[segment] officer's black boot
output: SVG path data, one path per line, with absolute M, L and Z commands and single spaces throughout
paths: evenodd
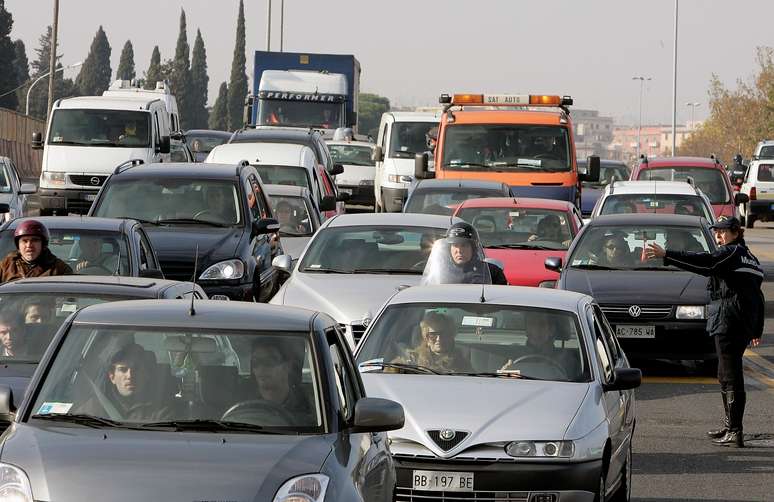
M 723 437 L 727 432 L 729 428 L 729 409 L 728 404 L 727 395 L 726 391 L 721 391 L 721 395 L 723 403 L 724 413 L 723 425 L 722 428 L 708 431 L 706 435 L 710 438 L 715 439 Z
M 712 443 L 720 446 L 728 446 L 740 448 L 744 448 L 743 418 L 746 401 L 746 394 L 743 390 L 742 392 L 728 391 L 727 396 L 729 411 L 729 429 L 723 437 L 713 440 Z

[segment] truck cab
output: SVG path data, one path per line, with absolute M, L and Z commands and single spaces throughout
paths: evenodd
M 435 178 L 471 178 L 504 182 L 511 186 L 514 194 L 518 196 L 565 200 L 580 207 L 581 182 L 598 179 L 599 157 L 591 156 L 587 165 L 587 172 L 578 172 L 569 107 L 574 102 L 570 96 L 513 94 L 442 94 L 439 101 L 445 107 L 440 122 L 435 154 Z M 428 163 L 425 155 L 418 155 L 415 170 L 417 177 L 428 176 Z

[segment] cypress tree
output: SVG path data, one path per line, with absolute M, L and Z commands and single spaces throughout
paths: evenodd
M 226 82 L 222 82 L 219 89 L 218 96 L 215 102 L 209 117 L 209 128 L 215 130 L 230 131 L 228 120 L 228 88 Z
M 246 65 L 245 50 L 245 28 L 244 5 L 243 0 L 240 0 L 236 33 L 236 38 L 229 83 L 228 88 L 228 120 L 230 130 L 235 130 L 240 128 L 244 125 L 243 118 L 244 103 L 248 92 L 248 87 L 247 76 L 245 72 Z
M 127 40 L 122 50 L 116 76 L 117 79 L 128 80 L 132 80 L 136 77 L 133 46 L 131 40 Z
M 207 127 L 208 123 L 207 98 L 209 78 L 207 72 L 206 49 L 199 29 L 197 33 L 192 53 L 191 66 L 191 106 L 189 110 L 190 116 L 190 127 L 196 129 L 203 129 Z
M 14 64 L 18 85 L 20 85 L 30 80 L 29 65 L 26 53 L 26 48 L 24 42 L 19 39 L 14 41 L 15 58 Z M 18 104 L 17 107 L 17 111 L 24 113 L 26 105 L 26 93 L 28 89 L 28 85 L 21 88 L 16 92 Z
M 150 90 L 155 89 L 157 81 L 163 80 L 161 73 L 161 58 L 158 46 L 154 46 L 149 66 L 147 70 L 144 74 L 144 88 Z
M 191 86 L 190 63 L 189 57 L 190 49 L 187 40 L 185 11 L 181 8 L 180 25 L 180 29 L 177 41 L 173 65 L 172 72 L 169 78 L 172 91 L 176 98 L 179 110 L 181 111 L 180 117 L 181 127 L 184 130 L 188 129 L 191 121 L 190 113 L 191 107 Z
M 9 92 L 25 81 L 20 81 L 19 77 L 16 72 L 14 63 L 16 58 L 14 43 L 11 41 L 10 35 L 13 24 L 13 18 L 10 12 L 6 9 L 4 0 L 0 0 L 0 70 L 0 94 L 7 94 L 0 98 L 0 107 L 15 110 L 18 104 L 17 96 L 16 92 Z
M 48 25 L 44 34 L 40 36 L 39 41 L 40 46 L 35 49 L 36 54 L 36 58 L 31 64 L 33 72 L 31 78 L 35 79 L 49 72 L 50 55 L 51 51 L 51 41 L 52 27 Z M 30 94 L 30 115 L 45 120 L 47 114 L 48 92 L 47 81 L 43 81 L 35 86 Z M 54 73 L 54 100 L 79 94 L 72 79 L 64 79 L 62 70 Z M 61 55 L 57 55 L 55 68 L 61 68 Z
M 110 65 L 111 48 L 108 41 L 102 26 L 99 26 L 91 45 L 89 53 L 76 79 L 75 83 L 79 91 L 82 95 L 95 96 L 100 95 L 109 88 L 112 72 Z

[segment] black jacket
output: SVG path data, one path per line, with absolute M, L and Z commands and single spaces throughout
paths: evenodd
M 738 240 L 721 247 L 713 253 L 701 252 L 671 251 L 667 249 L 664 261 L 665 265 L 673 265 L 688 271 L 710 277 L 709 286 L 711 299 L 707 319 L 707 330 L 710 335 L 725 334 L 742 337 L 748 341 L 762 336 L 765 302 L 761 289 L 764 273 L 757 258 L 749 251 L 743 239 Z

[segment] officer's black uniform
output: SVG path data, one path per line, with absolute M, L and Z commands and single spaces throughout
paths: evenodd
M 743 376 L 742 356 L 750 341 L 762 335 L 765 304 L 761 289 L 764 273 L 757 258 L 749 250 L 741 237 L 733 242 L 723 246 L 713 253 L 677 251 L 667 250 L 663 262 L 710 278 L 709 286 L 711 299 L 708 312 L 707 327 L 709 335 L 714 336 L 719 361 L 718 375 L 726 416 L 725 428 L 708 433 L 715 444 L 743 446 L 742 424 L 746 398 Z M 725 228 L 736 230 L 740 228 L 739 220 L 734 217 L 717 222 L 712 228 Z
M 490 282 L 486 276 L 485 267 L 488 267 L 489 275 L 491 279 L 491 284 L 500 285 L 508 285 L 507 280 L 502 270 L 496 265 L 482 261 L 475 257 L 462 266 L 452 265 L 452 269 L 450 283 L 469 284 L 487 284 Z
M 454 224 L 448 229 L 442 252 L 443 257 L 441 263 L 437 263 L 438 269 L 435 274 L 429 273 L 433 278 L 425 283 L 429 284 L 483 284 L 508 285 L 507 280 L 501 268 L 494 264 L 483 261 L 476 252 L 480 247 L 477 230 L 467 222 L 459 222 Z M 470 245 L 473 251 L 473 257 L 467 262 L 458 266 L 451 258 L 449 246 L 455 243 L 466 243 Z M 425 270 L 425 280 L 428 275 L 428 270 Z M 431 256 L 427 266 L 430 267 Z

